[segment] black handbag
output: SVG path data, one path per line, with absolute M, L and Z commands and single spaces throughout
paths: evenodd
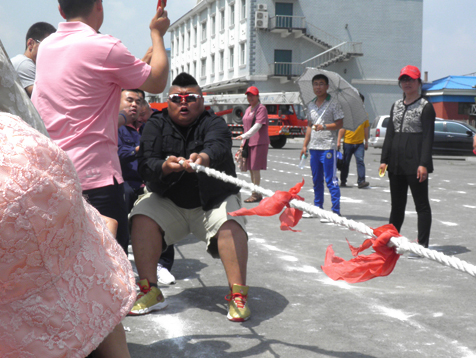
M 242 154 L 241 154 L 243 158 L 248 158 L 249 154 L 249 139 L 247 139 L 244 144 L 242 150 Z M 256 119 L 256 114 L 255 114 L 250 128 L 254 126 Z
M 248 158 L 249 154 L 249 140 L 246 140 L 243 146 L 242 150 L 242 154 L 241 154 L 243 158 Z

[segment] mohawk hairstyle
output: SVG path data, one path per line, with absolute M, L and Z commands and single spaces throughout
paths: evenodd
M 176 76 L 172 83 L 172 86 L 184 87 L 188 87 L 199 86 L 195 78 L 189 74 L 188 73 L 182 72 Z

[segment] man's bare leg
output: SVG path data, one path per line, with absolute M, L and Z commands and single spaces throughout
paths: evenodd
M 229 220 L 222 225 L 217 234 L 218 239 L 217 240 L 219 254 L 225 269 L 230 288 L 231 288 L 233 284 L 246 285 L 247 264 L 248 254 L 247 235 L 239 224 L 233 220 Z
M 229 301 L 227 317 L 230 321 L 241 322 L 248 320 L 251 313 L 247 304 L 248 292 L 248 286 L 246 286 L 247 262 L 248 254 L 247 237 L 245 232 L 236 221 L 230 220 L 223 224 L 218 233 L 218 248 L 225 270 L 229 284 L 230 292 L 226 299 Z
M 131 237 L 135 263 L 141 280 L 146 279 L 151 283 L 157 284 L 157 264 L 160 258 L 162 251 L 162 235 L 160 227 L 155 221 L 148 217 L 143 215 L 135 215 L 132 219 Z

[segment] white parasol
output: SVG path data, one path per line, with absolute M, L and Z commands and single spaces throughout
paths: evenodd
M 305 108 L 316 96 L 313 91 L 312 82 L 311 83 L 313 77 L 318 74 L 324 74 L 329 80 L 329 85 L 328 92 L 334 100 L 336 100 L 341 104 L 344 114 L 344 122 L 343 127 L 348 130 L 355 131 L 359 125 L 363 123 L 368 117 L 364 107 L 363 102 L 359 94 L 358 90 L 351 85 L 336 72 L 329 71 L 308 67 L 296 82 L 299 87 L 299 91 Z

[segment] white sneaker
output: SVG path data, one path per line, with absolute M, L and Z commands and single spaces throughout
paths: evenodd
M 160 283 L 169 285 L 170 284 L 175 284 L 175 277 L 169 272 L 167 268 L 163 267 L 160 263 L 157 266 L 157 272 L 158 282 Z

